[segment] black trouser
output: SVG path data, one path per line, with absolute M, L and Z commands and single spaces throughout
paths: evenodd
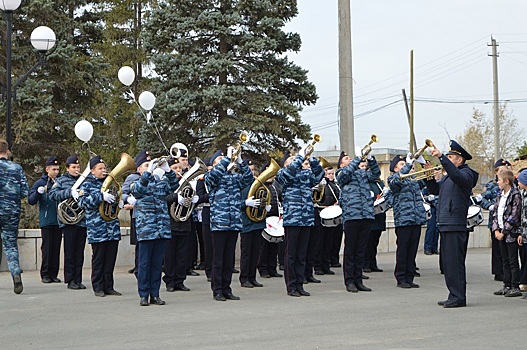
M 286 287 L 288 292 L 302 290 L 305 277 L 306 261 L 311 227 L 289 226 L 285 228 L 285 244 L 284 267 L 284 276 Z
M 468 242 L 469 235 L 467 231 L 451 231 L 441 232 L 440 228 L 441 244 L 440 253 L 442 257 L 443 268 L 446 285 L 449 291 L 448 301 L 455 303 L 462 303 L 466 302 L 466 268 L 465 264 Z
M 404 283 L 413 283 L 416 267 L 415 261 L 418 249 L 419 241 L 421 233 L 421 226 L 417 225 L 410 226 L 396 227 L 395 231 L 397 239 L 396 240 L 397 249 L 396 254 L 396 264 L 394 272 L 394 276 L 399 284 Z
M 377 260 L 376 258 L 377 254 L 377 248 L 383 231 L 379 230 L 372 230 L 369 235 L 366 248 L 364 268 L 378 269 Z
M 240 270 L 240 274 L 239 279 L 241 283 L 256 281 L 256 270 L 257 268 L 259 255 L 262 229 L 259 229 L 241 234 L 241 249 Z
M 345 285 L 362 283 L 362 272 L 364 261 L 365 251 L 368 237 L 373 220 L 361 219 L 363 220 L 350 220 L 345 222 L 344 227 L 345 240 L 344 243 L 344 277 Z
M 506 287 L 513 288 L 518 288 L 520 279 L 520 273 L 518 257 L 518 245 L 517 241 L 509 243 L 505 243 L 505 238 L 499 242 L 503 266 L 503 283 Z
M 277 255 L 278 259 L 278 263 L 283 266 L 284 266 L 285 250 L 286 245 L 285 240 L 285 238 L 282 242 L 278 243 L 278 251 Z
M 64 282 L 67 283 L 74 282 L 77 284 L 82 282 L 82 271 L 84 260 L 84 255 L 86 240 L 86 227 L 67 225 L 63 228 L 64 236 Z
M 499 277 L 503 277 L 503 267 L 502 256 L 499 242 L 495 237 L 495 235 L 491 228 L 490 232 L 491 236 L 491 248 L 492 246 L 491 255 L 491 273 L 496 276 Z
M 521 263 L 520 276 L 520 284 L 527 284 L 527 242 L 524 241 L 522 246 L 519 247 L 519 254 Z
M 186 278 L 187 266 L 188 243 L 191 232 L 178 232 L 172 231 L 171 238 L 167 244 L 164 257 L 164 269 L 165 273 L 163 279 L 167 288 L 170 287 L 182 286 Z
M 258 264 L 258 270 L 261 276 L 269 274 L 277 274 L 277 265 L 278 243 L 272 243 L 268 241 L 260 234 L 260 248 Z
M 191 225 L 191 233 L 189 237 L 188 249 L 187 262 L 187 269 L 189 270 L 193 269 L 196 265 L 197 257 L 197 230 L 196 228 L 198 223 L 192 222 Z
M 101 291 L 106 292 L 114 289 L 114 282 L 113 275 L 117 254 L 119 241 L 113 240 L 115 241 L 108 241 L 97 243 L 92 243 L 92 275 L 91 277 L 92 287 L 95 292 Z
M 213 254 L 213 259 L 211 273 L 212 282 L 211 284 L 211 288 L 214 294 L 221 294 L 225 295 L 233 292 L 232 291 L 231 286 L 234 263 L 234 259 L 237 237 L 238 239 L 238 231 L 211 231 L 212 238 Z
M 314 234 L 319 236 L 319 241 L 315 252 L 314 269 L 315 271 L 326 272 L 330 270 L 331 265 L 330 254 L 331 254 L 332 242 L 335 227 L 325 227 L 321 225 L 316 225 L 313 229 Z M 341 227 L 340 225 L 337 227 Z
M 60 250 L 62 239 L 62 230 L 57 226 L 49 226 L 41 228 L 41 235 L 42 241 L 41 245 L 42 259 L 40 273 L 41 277 L 53 278 L 57 278 L 59 270 L 60 260 Z
M 212 237 L 210 229 L 210 224 L 208 224 L 202 223 L 202 229 L 203 241 L 205 257 L 205 273 L 208 279 L 209 278 L 211 277 L 211 270 L 213 258 L 213 250 Z
M 332 240 L 331 255 L 330 253 L 331 265 L 333 265 L 338 264 L 340 259 L 340 251 L 342 243 L 343 229 L 343 227 L 339 225 L 339 226 L 334 230 Z
M 194 222 L 193 225 L 196 225 L 196 231 L 198 240 L 199 248 L 199 260 L 198 258 L 199 264 L 205 265 L 205 252 L 203 234 L 203 230 L 202 223 L 200 222 Z
M 320 247 L 321 243 L 321 237 L 322 233 L 320 229 L 317 229 L 317 226 L 312 226 L 311 229 L 308 244 L 306 260 L 305 277 L 313 277 L 313 268 L 315 267 L 316 257 Z

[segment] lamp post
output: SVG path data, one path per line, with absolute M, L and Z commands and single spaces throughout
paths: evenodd
M 44 26 L 38 27 L 31 33 L 31 44 L 39 52 L 39 60 L 32 68 L 13 85 L 12 82 L 12 64 L 11 60 L 12 38 L 12 23 L 13 13 L 21 5 L 21 0 L 0 0 L 0 8 L 4 13 L 7 28 L 6 29 L 6 83 L 5 87 L 6 107 L 6 138 L 10 151 L 12 146 L 12 129 L 11 131 L 12 104 L 13 98 L 16 98 L 16 89 L 35 69 L 46 64 L 46 58 L 45 53 L 55 45 L 56 39 L 55 33 L 49 28 Z

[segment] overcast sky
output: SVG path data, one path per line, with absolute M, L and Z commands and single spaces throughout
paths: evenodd
M 441 148 L 446 148 L 449 139 L 445 127 L 452 138 L 462 133 L 471 118 L 473 108 L 478 108 L 492 118 L 493 112 L 492 105 L 484 102 L 493 100 L 491 48 L 487 46 L 492 34 L 497 41 L 499 56 L 498 63 L 500 100 L 522 100 L 509 103 L 509 108 L 518 119 L 522 128 L 527 129 L 527 0 L 444 0 L 440 1 L 420 0 L 351 0 L 355 130 L 355 143 L 362 146 L 368 142 L 372 133 L 378 134 L 380 141 L 375 148 L 408 148 L 409 130 L 404 106 L 401 100 L 401 89 L 405 88 L 409 96 L 409 72 L 410 50 L 414 49 L 415 98 L 442 101 L 456 100 L 462 103 L 415 102 L 415 130 L 418 148 L 424 143 L 424 138 L 430 138 Z M 286 30 L 299 33 L 303 42 L 301 52 L 289 55 L 293 61 L 309 71 L 308 79 L 316 85 L 319 99 L 315 106 L 306 107 L 302 113 L 303 120 L 312 126 L 312 132 L 322 134 L 323 142 L 319 149 L 340 148 L 338 133 L 338 35 L 337 0 L 298 0 L 299 15 L 286 26 Z

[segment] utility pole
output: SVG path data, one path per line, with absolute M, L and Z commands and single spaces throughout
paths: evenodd
M 410 152 L 414 153 L 416 150 L 416 142 L 414 132 L 414 79 L 413 62 L 414 64 L 413 57 L 413 49 L 410 52 L 410 113 L 409 118 L 410 138 L 410 142 L 409 149 L 410 147 Z
M 488 46 L 492 46 L 492 55 L 491 53 L 493 64 L 493 85 L 494 107 L 494 161 L 497 161 L 500 157 L 500 143 L 499 120 L 500 108 L 499 104 L 498 81 L 498 66 L 497 61 L 498 57 L 497 48 L 498 45 L 495 39 L 491 35 L 491 44 L 488 44 Z
M 338 0 L 338 15 L 339 37 L 339 139 L 341 149 L 349 154 L 354 154 L 354 127 L 353 104 L 352 56 L 351 35 L 351 11 L 350 0 Z

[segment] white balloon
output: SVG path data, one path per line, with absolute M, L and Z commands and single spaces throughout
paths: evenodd
M 135 78 L 135 73 L 133 69 L 128 66 L 124 66 L 119 69 L 118 73 L 118 77 L 121 83 L 126 86 L 129 86 L 134 82 Z
M 80 140 L 84 142 L 88 142 L 91 138 L 93 134 L 93 127 L 91 123 L 86 120 L 82 120 L 78 122 L 77 122 L 75 126 L 75 134 Z
M 150 110 L 154 107 L 156 99 L 154 95 L 154 94 L 149 91 L 145 91 L 140 94 L 140 95 L 138 100 L 141 107 L 146 110 Z

